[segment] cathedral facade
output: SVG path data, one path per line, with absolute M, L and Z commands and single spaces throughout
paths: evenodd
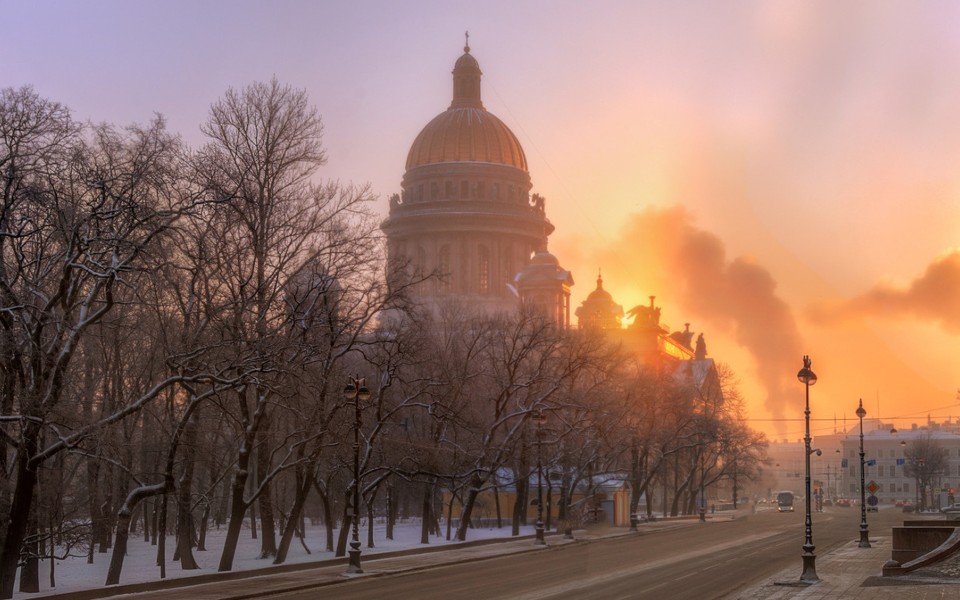
M 547 217 L 543 197 L 531 193 L 532 185 L 525 154 L 515 134 L 498 118 L 484 108 L 481 97 L 481 72 L 479 64 L 466 45 L 453 70 L 453 97 L 450 106 L 422 128 L 408 152 L 400 193 L 391 197 L 388 217 L 381 226 L 387 237 L 390 263 L 426 280 L 416 286 L 415 294 L 422 306 L 437 311 L 447 302 L 480 313 L 516 312 L 523 303 L 538 306 L 561 327 L 570 326 L 569 296 L 573 278 L 547 250 L 547 239 L 554 229 Z

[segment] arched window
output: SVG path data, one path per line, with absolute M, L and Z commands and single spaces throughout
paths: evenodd
M 481 294 L 487 294 L 490 290 L 490 256 L 489 249 L 485 246 L 478 247 L 478 292 Z
M 439 251 L 438 260 L 438 269 L 440 278 L 438 288 L 442 291 L 447 291 L 450 289 L 452 274 L 450 271 L 450 249 L 449 245 L 442 245 Z

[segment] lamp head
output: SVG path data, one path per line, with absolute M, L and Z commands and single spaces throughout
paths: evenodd
M 804 355 L 803 360 L 803 368 L 797 373 L 798 380 L 808 386 L 813 385 L 817 382 L 817 375 L 812 371 L 811 366 L 812 362 L 808 355 Z
M 371 396 L 371 392 L 364 384 L 364 380 L 360 379 L 358 383 L 359 387 L 357 394 L 358 397 L 361 402 L 365 402 L 369 400 Z
M 856 411 L 856 415 L 862 420 L 867 413 L 862 404 L 862 399 L 860 399 L 858 408 Z

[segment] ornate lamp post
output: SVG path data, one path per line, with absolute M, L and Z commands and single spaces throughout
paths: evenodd
M 534 419 L 537 425 L 537 519 L 535 527 L 535 534 L 534 545 L 546 545 L 544 534 L 543 507 L 542 482 L 542 459 L 541 454 L 542 432 L 542 426 L 546 419 L 542 413 L 539 409 Z
M 803 360 L 803 367 L 797 374 L 798 380 L 805 385 L 805 435 L 804 440 L 805 448 L 805 541 L 802 554 L 803 570 L 800 578 L 801 582 L 811 584 L 819 581 L 815 567 L 815 561 L 814 546 L 812 538 L 811 499 L 811 473 L 810 456 L 812 452 L 811 448 L 810 423 L 809 388 L 817 382 L 817 377 L 811 368 L 812 360 L 805 354 Z
M 351 522 L 352 528 L 352 539 L 350 543 L 349 560 L 347 574 L 358 574 L 363 573 L 360 560 L 361 554 L 359 536 L 360 472 L 360 458 L 359 433 L 361 426 L 361 402 L 366 402 L 370 397 L 370 392 L 365 385 L 365 379 L 358 377 L 350 377 L 343 393 L 346 400 L 353 401 L 355 408 L 353 454 L 353 485 Z
M 861 398 L 855 414 L 858 416 L 860 425 L 859 442 L 860 474 L 861 515 L 859 548 L 871 548 L 868 535 L 868 525 L 866 519 L 865 486 L 865 455 L 863 442 L 864 438 L 863 431 L 863 418 L 866 414 L 866 410 L 863 407 Z

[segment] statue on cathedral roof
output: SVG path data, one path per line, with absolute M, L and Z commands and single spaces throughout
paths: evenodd
M 704 339 L 703 333 L 700 333 L 698 336 L 696 341 L 695 354 L 694 356 L 696 360 L 704 360 L 707 354 L 706 345 Z

